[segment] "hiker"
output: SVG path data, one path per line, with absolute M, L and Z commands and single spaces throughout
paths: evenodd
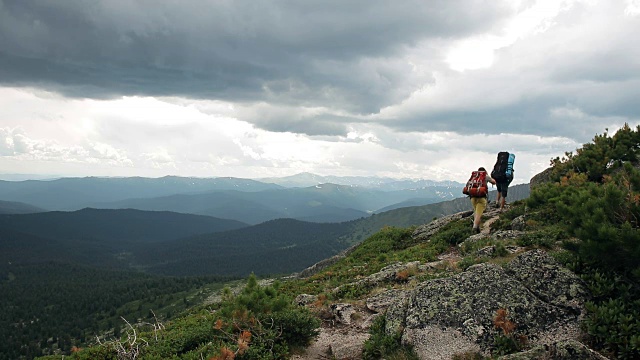
M 496 207 L 499 207 L 500 211 L 503 211 L 506 201 L 506 199 L 508 191 L 508 187 L 511 182 L 513 179 L 513 177 L 509 177 L 504 181 L 496 181 L 497 192 L 496 201 Z
M 513 181 L 513 173 L 514 171 L 513 166 L 515 159 L 515 154 L 504 151 L 498 152 L 498 154 L 496 163 L 492 172 L 491 171 L 491 176 L 496 182 L 497 189 L 496 202 L 496 207 L 499 207 L 502 212 L 506 202 L 509 184 Z
M 474 233 L 480 233 L 480 224 L 482 215 L 487 206 L 487 198 L 488 188 L 487 183 L 496 184 L 496 181 L 488 175 L 486 169 L 483 167 L 479 167 L 477 171 L 473 171 L 471 176 L 464 189 L 463 188 L 463 193 L 470 196 L 472 205 L 474 212 L 474 220 L 472 229 Z

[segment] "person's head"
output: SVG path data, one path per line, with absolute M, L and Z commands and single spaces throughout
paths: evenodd
M 482 171 L 486 172 L 486 169 L 483 167 L 479 167 L 478 171 Z

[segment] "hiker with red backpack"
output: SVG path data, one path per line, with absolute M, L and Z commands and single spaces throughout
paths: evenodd
M 488 175 L 486 170 L 484 167 L 480 167 L 477 171 L 473 171 L 472 174 L 463 190 L 463 194 L 468 195 L 471 199 L 471 203 L 474 210 L 474 220 L 472 230 L 476 234 L 480 232 L 480 224 L 482 215 L 487 206 L 488 183 L 495 185 L 496 181 Z

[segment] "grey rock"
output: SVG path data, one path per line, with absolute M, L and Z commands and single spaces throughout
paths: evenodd
M 301 271 L 301 272 L 295 275 L 299 278 L 306 278 L 311 276 L 336 263 L 350 254 L 360 245 L 356 244 L 329 258 L 321 261 Z
M 370 289 L 385 283 L 393 283 L 407 280 L 406 279 L 402 279 L 397 275 L 399 272 L 411 269 L 415 269 L 415 271 L 419 271 L 421 267 L 419 261 L 415 261 L 413 262 L 405 263 L 397 262 L 389 265 L 383 268 L 379 271 L 355 282 L 342 285 L 332 290 L 333 294 L 340 294 L 345 288 L 358 287 L 368 289 Z
M 342 324 L 347 325 L 351 324 L 351 315 L 356 312 L 351 304 L 345 304 L 340 303 L 336 304 L 332 304 L 330 307 L 332 315 L 333 313 L 334 318 L 337 322 Z
M 518 238 L 524 235 L 526 233 L 523 231 L 515 230 L 511 229 L 513 230 L 501 230 L 497 231 L 491 235 L 492 238 L 498 240 L 509 240 Z
M 395 300 L 406 297 L 409 291 L 405 290 L 393 289 L 389 289 L 381 293 L 375 295 L 366 299 L 366 305 L 367 309 L 377 313 L 381 313 L 385 311 Z
M 553 171 L 553 167 L 550 167 L 545 170 L 540 173 L 539 173 L 532 177 L 529 184 L 530 188 L 530 190 L 532 190 L 537 186 L 542 184 L 551 182 L 551 175 Z
M 314 302 L 319 298 L 315 295 L 303 294 L 301 294 L 295 297 L 295 303 L 301 306 L 305 306 Z
M 525 215 L 521 215 L 512 220 L 511 225 L 510 225 L 512 230 L 520 231 L 524 231 L 526 227 L 526 220 Z
M 426 242 L 428 241 L 430 237 L 439 231 L 439 229 L 446 225 L 452 221 L 458 220 L 464 218 L 469 217 L 473 215 L 473 211 L 465 211 L 435 219 L 427 224 L 417 227 L 412 234 L 412 238 L 419 241 Z
M 580 279 L 562 267 L 543 251 L 531 251 L 518 256 L 504 269 L 498 265 L 485 263 L 472 266 L 464 272 L 448 278 L 431 280 L 420 284 L 404 298 L 392 303 L 386 313 L 387 326 L 385 330 L 390 334 L 402 330 L 403 341 L 414 346 L 422 359 L 436 359 L 441 357 L 432 357 L 432 353 L 449 354 L 453 346 L 458 353 L 464 349 L 477 349 L 485 353 L 489 351 L 494 337 L 500 330 L 495 328 L 493 322 L 497 309 L 506 309 L 509 320 L 516 324 L 516 334 L 526 336 L 532 345 L 577 338 L 579 334 L 579 317 L 588 294 Z M 425 352 L 421 356 L 418 350 L 423 348 Z
M 607 358 L 590 349 L 580 342 L 573 340 L 566 340 L 544 345 L 539 345 L 529 350 L 518 353 L 503 356 L 498 358 L 498 360 L 609 360 Z
M 480 256 L 492 257 L 496 250 L 495 246 L 487 246 L 478 250 L 477 253 Z
M 553 305 L 564 308 L 573 312 L 579 314 L 583 311 L 585 302 L 590 299 L 590 295 L 582 279 L 569 270 L 563 267 L 549 255 L 545 251 L 539 250 L 532 250 L 517 257 L 508 264 L 505 269 L 507 273 L 525 286 L 538 297 L 544 301 Z
M 505 246 L 505 248 L 509 253 L 514 254 L 519 252 L 525 248 L 523 248 L 518 246 L 512 245 L 509 245 Z
M 385 333 L 388 335 L 394 335 L 400 333 L 404 330 L 406 320 L 410 294 L 407 294 L 407 296 L 400 297 L 393 301 L 386 311 L 385 316 Z

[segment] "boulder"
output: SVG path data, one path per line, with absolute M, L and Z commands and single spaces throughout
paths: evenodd
M 332 315 L 333 313 L 334 318 L 338 323 L 346 325 L 350 325 L 352 320 L 351 316 L 356 312 L 352 304 L 339 303 L 337 304 L 332 304 L 330 307 Z
M 529 350 L 514 354 L 506 355 L 498 358 L 498 360 L 584 360 L 607 360 L 607 358 L 590 349 L 580 342 L 573 340 L 566 340 L 544 345 L 539 345 Z
M 386 332 L 390 334 L 400 332 L 405 343 L 413 346 L 421 359 L 450 359 L 454 354 L 467 351 L 475 351 L 490 354 L 495 336 L 502 332 L 493 325 L 497 310 L 506 309 L 507 318 L 516 325 L 514 335 L 525 336 L 531 345 L 551 343 L 559 340 L 576 339 L 579 335 L 579 318 L 582 314 L 584 302 L 588 297 L 588 293 L 582 281 L 543 251 L 532 251 L 517 256 L 506 268 L 490 263 L 474 265 L 464 272 L 448 278 L 431 280 L 421 283 L 404 298 L 400 298 L 389 306 L 386 315 Z
M 531 190 L 538 186 L 538 185 L 551 182 L 551 176 L 553 171 L 553 167 L 549 167 L 540 173 L 537 174 L 530 179 L 530 181 L 529 185 Z
M 317 301 L 318 297 L 315 295 L 304 294 L 301 294 L 297 295 L 294 301 L 300 306 L 305 306 L 313 303 Z
M 512 230 L 519 231 L 524 231 L 526 227 L 526 220 L 525 215 L 521 215 L 513 219 L 510 226 Z
M 409 291 L 397 289 L 388 289 L 388 290 L 370 297 L 366 299 L 366 305 L 367 309 L 376 313 L 381 313 L 385 311 L 393 302 L 400 298 L 405 298 L 408 292 Z
M 427 242 L 431 236 L 438 232 L 441 228 L 450 222 L 464 218 L 469 217 L 473 215 L 473 211 L 466 211 L 446 216 L 441 217 L 432 221 L 427 224 L 417 227 L 412 234 L 412 238 L 419 241 Z
M 420 271 L 420 261 L 414 261 L 406 263 L 398 262 L 389 265 L 383 268 L 379 271 L 355 282 L 344 284 L 332 290 L 333 294 L 341 294 L 346 289 L 355 288 L 371 289 L 382 284 L 389 283 L 393 283 L 406 281 L 407 279 L 397 275 L 398 273 L 412 269 L 415 271 Z
M 505 267 L 506 273 L 521 283 L 530 291 L 545 302 L 572 312 L 577 315 L 580 315 L 584 309 L 584 303 L 590 299 L 590 295 L 583 281 L 571 271 L 561 266 L 550 256 L 545 251 L 539 250 L 532 250 L 521 255 L 515 258 Z

